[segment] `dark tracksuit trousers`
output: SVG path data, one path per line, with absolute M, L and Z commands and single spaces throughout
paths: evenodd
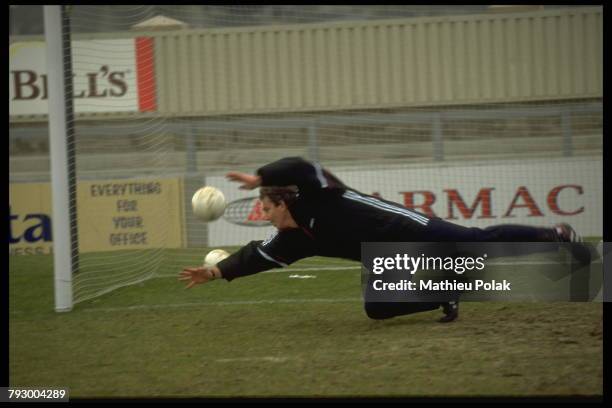
M 498 225 L 482 229 L 465 227 L 438 219 L 431 219 L 428 228 L 428 233 L 422 238 L 423 242 L 540 242 L 549 242 L 557 240 L 553 229 L 518 225 Z M 366 314 L 372 319 L 386 319 L 397 316 L 438 309 L 441 303 L 433 302 L 365 302 L 364 306 Z

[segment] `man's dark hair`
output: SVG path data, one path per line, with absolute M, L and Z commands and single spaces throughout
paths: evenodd
M 260 187 L 260 199 L 267 197 L 270 201 L 276 205 L 279 205 L 282 201 L 289 207 L 296 201 L 298 194 L 298 190 L 297 186 L 283 186 L 281 187 L 275 186 Z

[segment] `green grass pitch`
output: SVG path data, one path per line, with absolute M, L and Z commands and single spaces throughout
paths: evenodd
M 205 251 L 190 253 L 168 251 L 168 266 L 162 268 L 162 275 L 78 304 L 70 313 L 53 312 L 53 264 L 51 255 L 10 257 L 9 279 L 9 361 L 10 387 L 69 387 L 71 398 L 130 397 L 183 397 L 474 396 L 603 395 L 602 303 L 462 302 L 460 320 L 450 324 L 438 324 L 439 310 L 379 321 L 369 320 L 363 311 L 358 264 L 320 258 L 301 261 L 293 269 L 258 274 L 229 282 L 216 281 L 187 290 L 177 279 L 180 265 L 189 265 Z M 317 276 L 303 279 L 289 277 L 294 274 Z

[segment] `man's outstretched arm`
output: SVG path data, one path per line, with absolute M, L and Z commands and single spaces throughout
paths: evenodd
M 343 183 L 330 173 L 325 170 L 317 163 L 312 163 L 299 157 L 287 157 L 268 164 L 258 169 L 256 175 L 252 175 L 236 172 L 229 172 L 226 177 L 230 180 L 242 183 L 241 189 L 252 189 L 261 186 L 285 186 L 296 185 L 301 191 L 322 189 L 329 188 L 344 188 Z
M 241 183 L 240 189 L 251 190 L 256 188 L 261 185 L 261 177 L 257 175 L 253 175 L 245 173 L 237 172 L 229 172 L 225 175 L 229 180 Z
M 231 255 L 227 258 L 221 261 L 215 266 L 199 266 L 187 267 L 182 270 L 179 275 L 179 280 L 188 282 L 187 289 L 202 283 L 206 283 L 213 280 L 223 278 L 230 281 L 237 277 L 246 276 L 281 266 L 269 259 L 264 258 L 257 251 L 262 241 L 252 241 L 237 252 Z
M 294 229 L 287 231 L 281 232 L 274 235 L 266 241 L 252 241 L 233 254 L 219 262 L 215 267 L 190 267 L 184 268 L 178 280 L 189 281 L 188 288 L 216 279 L 222 278 L 230 281 L 238 277 L 251 275 L 263 271 L 287 266 L 298 260 L 315 255 L 316 249 L 311 238 L 298 229 Z

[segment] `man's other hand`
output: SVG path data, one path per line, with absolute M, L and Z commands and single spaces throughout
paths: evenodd
M 178 281 L 189 281 L 186 287 L 188 289 L 198 284 L 205 283 L 212 280 L 217 279 L 220 275 L 220 271 L 215 267 L 187 267 L 182 270 L 179 274 Z
M 228 172 L 225 177 L 231 181 L 242 183 L 240 189 L 252 190 L 260 186 L 261 182 L 261 178 L 255 175 L 238 172 Z

